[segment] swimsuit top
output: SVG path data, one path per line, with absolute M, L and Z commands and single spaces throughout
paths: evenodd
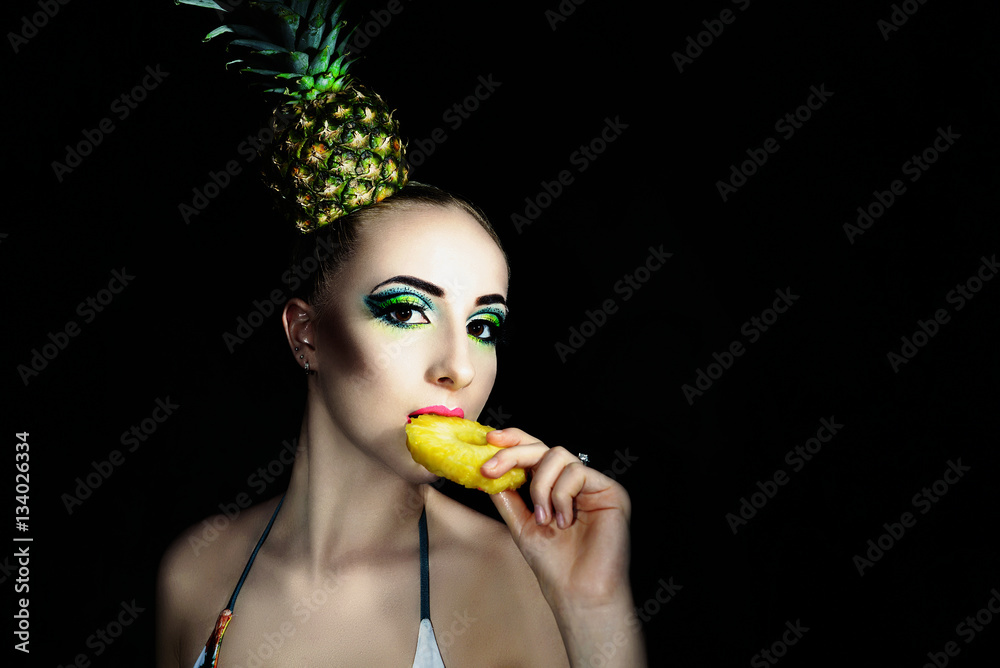
M 419 520 L 421 577 L 420 589 L 421 593 L 421 617 L 416 651 L 412 668 L 445 668 L 434 634 L 430 619 L 429 596 L 429 567 L 426 511 L 424 509 Z M 271 518 L 252 553 L 230 599 L 228 606 L 220 614 L 214 630 L 196 662 L 193 668 L 218 668 L 223 635 L 232 617 L 236 599 L 257 554 L 267 536 L 283 502 L 283 497 L 279 502 Z

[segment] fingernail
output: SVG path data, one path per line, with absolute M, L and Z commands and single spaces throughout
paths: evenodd
M 496 467 L 498 463 L 496 457 L 489 460 L 483 464 L 483 468 L 488 470 L 492 470 Z
M 540 505 L 535 507 L 535 514 L 536 524 L 541 525 L 545 523 L 546 519 L 546 510 L 544 506 Z
M 561 512 L 556 512 L 556 518 L 557 526 L 561 529 L 565 529 L 565 518 Z

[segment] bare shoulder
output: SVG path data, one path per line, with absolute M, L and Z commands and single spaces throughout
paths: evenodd
M 225 607 L 259 535 L 277 504 L 276 498 L 242 511 L 238 516 L 214 515 L 189 527 L 174 539 L 161 558 L 157 582 L 157 667 L 162 668 L 179 666 L 185 668 L 193 663 L 212 631 L 219 614 Z
M 484 515 L 437 492 L 427 503 L 442 521 L 435 527 L 429 524 L 431 535 L 431 577 L 434 590 L 434 574 L 448 568 L 448 574 L 461 573 L 463 577 L 454 579 L 455 591 L 448 594 L 455 612 L 478 610 L 469 618 L 489 616 L 489 623 L 484 625 L 470 624 L 470 636 L 477 636 L 475 632 L 501 629 L 504 646 L 495 650 L 495 656 L 505 655 L 503 665 L 540 666 L 569 666 L 566 651 L 553 614 L 541 591 L 536 577 L 513 540 L 507 526 L 501 521 Z M 476 643 L 456 643 L 452 651 L 458 653 L 463 645 L 474 651 L 493 644 L 493 639 L 479 636 Z M 434 554 L 443 552 L 443 562 L 440 569 L 433 564 Z M 455 665 L 478 665 L 474 661 L 455 661 Z M 482 661 L 483 654 L 477 651 L 478 660 Z

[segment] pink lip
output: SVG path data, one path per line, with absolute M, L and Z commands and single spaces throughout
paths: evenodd
M 464 413 L 463 409 L 459 407 L 454 409 L 450 409 L 441 405 L 434 405 L 416 410 L 408 415 L 412 417 L 423 414 L 435 414 L 444 416 L 464 418 Z

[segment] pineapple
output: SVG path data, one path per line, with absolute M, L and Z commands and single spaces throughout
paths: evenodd
M 406 426 L 407 446 L 413 459 L 431 472 L 472 489 L 479 489 L 490 494 L 495 494 L 507 489 L 516 489 L 526 482 L 526 475 L 523 468 L 514 468 L 498 478 L 487 478 L 480 473 L 481 466 L 502 448 L 487 443 L 486 436 L 493 428 L 468 419 L 430 414 L 422 414 L 412 418 Z
M 353 61 L 346 50 L 349 34 L 340 34 L 347 22 L 339 19 L 345 2 L 334 7 L 331 0 L 250 0 L 247 12 L 256 14 L 254 25 L 226 24 L 207 34 L 206 41 L 222 35 L 232 36 L 229 47 L 245 47 L 268 63 L 265 67 L 243 66 L 243 71 L 261 75 L 280 84 L 266 91 L 283 95 L 284 102 L 275 109 L 271 124 L 276 136 L 268 147 L 265 182 L 277 193 L 281 206 L 301 231 L 312 232 L 357 209 L 376 203 L 400 190 L 407 182 L 408 171 L 396 120 L 382 98 L 354 80 L 347 70 Z M 188 4 L 229 12 L 229 8 L 212 0 L 174 0 L 179 4 Z M 280 38 L 274 39 L 257 26 L 269 15 L 277 21 Z

